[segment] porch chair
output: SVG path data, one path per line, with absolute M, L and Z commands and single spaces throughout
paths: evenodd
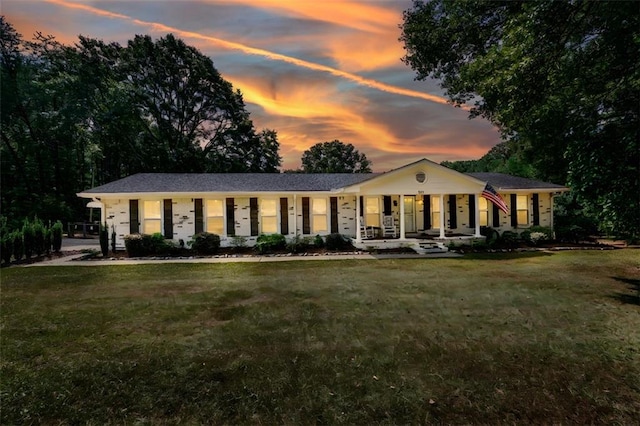
M 397 230 L 392 216 L 383 216 L 383 236 L 386 237 L 392 237 L 396 238 L 397 236 Z
M 374 237 L 373 230 L 372 228 L 365 225 L 364 219 L 361 215 L 360 220 L 360 229 L 361 239 L 371 239 Z

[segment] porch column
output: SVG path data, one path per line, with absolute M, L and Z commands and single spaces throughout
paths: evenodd
M 479 198 L 482 194 L 475 194 L 474 201 L 475 201 L 474 205 L 475 213 L 475 219 L 476 217 L 475 224 L 475 237 L 480 237 L 480 227 L 479 206 Z
M 360 203 L 359 196 L 357 195 L 355 196 L 356 212 L 356 242 L 361 242 L 361 225 L 362 227 L 361 218 Z
M 400 204 L 400 214 L 399 212 L 400 220 L 400 233 L 399 238 L 402 240 L 406 239 L 405 238 L 405 211 L 404 198 L 404 194 L 402 194 L 401 193 L 399 202 Z
M 297 194 L 294 193 L 293 195 L 294 215 L 294 226 L 295 234 L 297 237 L 298 233 L 298 226 L 297 207 Z
M 446 227 L 445 218 L 445 217 L 444 194 L 440 194 L 439 196 L 440 210 L 439 214 L 440 218 L 440 233 L 439 237 L 442 239 L 446 238 L 445 237 L 445 225 Z

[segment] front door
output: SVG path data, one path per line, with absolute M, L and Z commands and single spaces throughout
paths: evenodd
M 416 232 L 415 219 L 415 196 L 404 196 L 404 212 L 405 232 L 407 233 Z

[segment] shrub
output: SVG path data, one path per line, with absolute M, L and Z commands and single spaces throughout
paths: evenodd
M 314 238 L 313 243 L 314 246 L 318 248 L 320 248 L 324 247 L 324 240 L 320 235 L 316 235 Z
M 284 235 L 280 234 L 261 234 L 257 239 L 255 247 L 259 254 L 263 254 L 278 250 L 283 250 L 286 246 L 286 239 Z
M 480 229 L 480 234 L 486 237 L 486 241 L 487 245 L 491 247 L 497 243 L 500 237 L 499 232 L 493 228 L 488 226 L 481 226 Z
M 293 238 L 286 244 L 286 248 L 288 252 L 295 253 L 299 253 L 303 252 L 309 248 L 311 244 L 309 237 L 301 237 L 300 235 L 296 234 L 294 238 Z
M 45 229 L 43 223 L 36 217 L 31 225 L 32 229 L 33 237 L 33 252 L 38 256 L 42 255 L 45 251 Z
M 13 254 L 13 235 L 4 233 L 2 237 L 0 249 L 2 253 L 2 260 L 7 264 L 11 263 L 11 258 Z
M 537 225 L 529 228 L 530 231 L 532 235 L 532 240 L 533 238 L 533 234 L 536 233 L 540 233 L 544 234 L 544 238 L 541 239 L 546 240 L 553 240 L 554 238 L 553 231 L 550 227 L 546 227 Z
M 104 224 L 100 223 L 99 235 L 99 239 L 101 250 L 103 257 L 104 257 L 108 256 L 109 246 L 109 242 L 108 233 L 109 227 L 107 223 L 105 222 Z
M 161 233 L 156 233 L 152 235 L 142 234 L 132 234 L 124 236 L 126 250 L 129 257 L 139 257 L 159 254 L 172 253 L 174 246 L 166 241 L 165 240 Z
M 29 220 L 25 218 L 22 230 L 22 235 L 24 255 L 26 259 L 30 259 L 34 252 L 35 237 L 34 232 L 33 226 Z
M 247 248 L 247 238 L 243 236 L 232 236 L 230 240 L 230 244 L 233 249 L 238 251 L 242 249 Z
M 112 224 L 111 230 L 112 228 L 111 235 L 111 247 L 112 253 L 115 253 L 116 251 L 116 237 L 117 237 L 115 229 L 115 225 Z
M 23 235 L 21 231 L 16 231 L 12 234 L 13 238 L 13 253 L 15 261 L 19 261 L 23 258 L 24 254 L 24 242 Z
M 44 252 L 46 255 L 50 255 L 51 251 L 52 243 L 52 231 L 50 227 L 46 227 L 44 231 Z
M 54 252 L 58 253 L 61 251 L 63 231 L 63 226 L 60 221 L 56 221 L 56 223 L 51 227 L 52 235 L 52 247 Z
M 326 236 L 325 246 L 329 250 L 340 250 L 346 248 L 350 245 L 350 239 L 338 233 L 333 233 Z
M 191 241 L 191 246 L 194 251 L 199 254 L 204 255 L 209 255 L 217 253 L 220 246 L 220 239 L 219 235 L 207 232 L 203 232 L 195 235 L 193 241 Z
M 517 233 L 516 233 L 512 231 L 504 231 L 500 237 L 500 242 L 506 246 L 511 248 L 516 246 L 519 238 Z

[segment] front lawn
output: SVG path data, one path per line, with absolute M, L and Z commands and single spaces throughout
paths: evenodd
M 314 261 L 304 262 L 8 268 L 1 274 L 1 424 L 209 423 L 294 424 L 502 423 L 633 424 L 640 418 L 640 307 L 636 289 L 640 284 L 640 254 L 637 250 L 478 255 L 459 259 Z

